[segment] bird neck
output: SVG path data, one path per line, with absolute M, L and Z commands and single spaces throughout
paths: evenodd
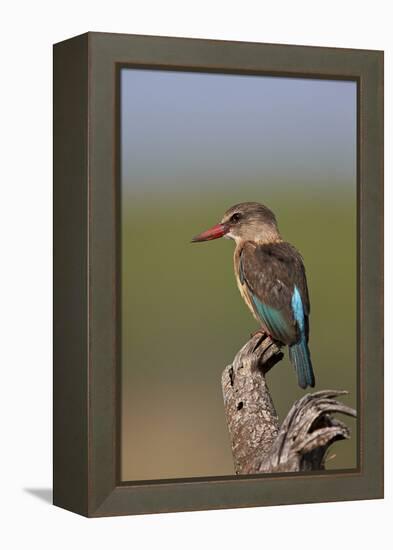
M 251 239 L 250 237 L 246 238 L 242 238 L 236 239 L 236 250 L 240 252 L 243 247 L 246 243 L 251 243 L 255 245 L 255 246 L 262 245 L 274 244 L 284 242 L 280 234 L 276 232 L 270 234 L 265 232 L 260 235 L 254 235 Z
M 252 238 L 252 242 L 255 242 L 257 245 L 272 244 L 284 242 L 280 234 L 275 232 L 275 233 L 268 234 L 264 233 L 263 235 L 257 236 L 253 239 Z

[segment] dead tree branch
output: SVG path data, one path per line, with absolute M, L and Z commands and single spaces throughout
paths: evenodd
M 346 395 L 345 391 L 326 390 L 305 395 L 294 403 L 283 423 L 279 426 L 278 418 L 265 377 L 266 373 L 284 357 L 278 345 L 267 336 L 258 334 L 252 337 L 237 354 L 232 364 L 225 368 L 222 377 L 222 386 L 226 418 L 231 441 L 236 474 L 284 472 L 295 472 L 309 470 L 323 470 L 327 451 L 332 443 L 340 439 L 347 439 L 351 436 L 349 430 L 344 423 L 332 417 L 333 413 L 341 413 L 355 417 L 356 411 L 336 400 L 339 395 Z

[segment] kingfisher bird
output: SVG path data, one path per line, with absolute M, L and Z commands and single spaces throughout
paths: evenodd
M 266 206 L 256 202 L 244 202 L 231 207 L 225 213 L 220 223 L 194 237 L 191 242 L 204 242 L 222 237 L 234 240 L 236 244 L 234 254 L 234 268 L 237 284 L 242 297 L 256 320 L 260 325 L 260 331 L 268 335 L 279 344 L 288 346 L 290 360 L 296 371 L 299 386 L 304 389 L 308 386 L 314 387 L 315 381 L 308 344 L 310 304 L 303 258 L 295 247 L 282 239 L 274 213 Z

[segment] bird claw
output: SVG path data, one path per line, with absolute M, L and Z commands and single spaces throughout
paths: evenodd
M 266 332 L 261 328 L 255 331 L 250 334 L 250 338 L 252 338 L 258 334 L 265 337 L 269 336 L 267 332 Z

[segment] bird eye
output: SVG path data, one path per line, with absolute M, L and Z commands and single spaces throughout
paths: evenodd
M 237 223 L 239 222 L 241 218 L 241 214 L 239 213 L 235 213 L 231 216 L 230 221 L 232 223 Z

